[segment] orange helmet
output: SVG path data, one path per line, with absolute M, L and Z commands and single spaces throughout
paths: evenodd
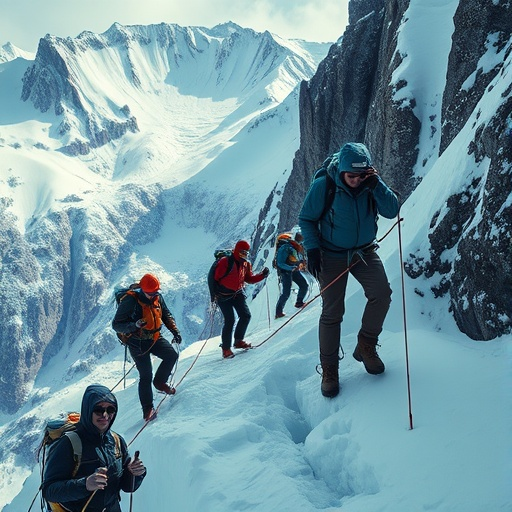
M 152 274 L 148 273 L 139 280 L 139 285 L 142 291 L 148 293 L 153 293 L 157 292 L 160 288 L 160 284 L 158 278 Z

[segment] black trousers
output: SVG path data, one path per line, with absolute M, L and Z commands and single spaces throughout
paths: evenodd
M 384 321 L 390 306 L 392 292 L 382 263 L 376 252 L 364 255 L 364 261 L 360 261 L 339 279 L 322 293 L 322 311 L 319 322 L 319 333 L 320 359 L 323 364 L 338 365 L 338 355 L 341 333 L 341 325 L 345 311 L 345 294 L 349 273 L 359 282 L 363 289 L 367 300 L 366 305 L 362 314 L 360 333 L 368 338 L 377 339 L 382 330 Z M 324 254 L 319 278 L 322 289 L 326 287 L 344 271 L 349 265 L 346 259 L 333 258 Z M 356 254 L 355 258 L 360 258 Z
M 166 383 L 178 358 L 178 355 L 170 343 L 165 338 L 161 337 L 153 344 L 153 339 L 143 340 L 130 338 L 128 346 L 132 357 L 139 372 L 139 385 L 138 389 L 140 401 L 144 412 L 150 410 L 153 406 L 153 394 L 152 387 L 153 375 L 151 357 L 151 353 L 162 360 L 155 374 L 154 379 L 155 382 Z
M 225 299 L 218 301 L 218 305 L 224 317 L 224 324 L 221 335 L 223 349 L 227 349 L 231 348 L 233 328 L 235 324 L 235 311 L 239 318 L 235 328 L 234 337 L 235 341 L 243 340 L 249 323 L 251 318 L 251 314 L 246 302 L 246 299 L 242 292 L 228 299 Z

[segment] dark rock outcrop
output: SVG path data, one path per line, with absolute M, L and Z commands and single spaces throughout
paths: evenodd
M 393 75 L 406 57 L 407 48 L 397 49 L 399 31 L 407 21 L 408 0 L 351 0 L 349 5 L 350 21 L 341 43 L 334 45 L 311 81 L 302 83 L 300 93 L 300 115 L 301 143 L 293 161 L 293 169 L 282 198 L 279 230 L 289 229 L 297 223 L 297 217 L 312 176 L 326 156 L 350 140 L 365 142 L 370 149 L 376 166 L 389 184 L 406 200 L 422 179 L 415 169 L 425 169 L 426 157 L 419 161 L 419 149 L 422 130 L 430 130 L 429 142 L 435 141 L 437 125 L 441 130 L 436 154 L 429 155 L 434 161 L 453 144 L 458 133 L 467 127 L 475 133 L 466 150 L 470 168 L 453 169 L 449 172 L 465 172 L 472 177 L 442 205 L 430 225 L 428 254 L 413 251 L 405 265 L 409 276 L 433 278 L 431 290 L 435 297 L 449 296 L 451 310 L 460 330 L 473 339 L 488 340 L 511 331 L 512 316 L 511 245 L 512 219 L 511 197 L 512 153 L 512 86 L 506 72 L 511 64 L 512 5 L 508 2 L 487 2 L 480 0 L 461 1 L 453 17 L 454 27 L 446 72 L 439 122 L 432 114 L 421 123 L 415 106 L 425 103 L 426 98 L 409 94 L 397 102 L 401 88 L 409 87 L 407 81 L 394 79 Z M 496 108 L 491 116 L 477 109 L 483 98 L 490 98 L 498 85 L 503 92 L 484 108 Z M 446 259 L 446 251 L 451 251 L 452 258 Z

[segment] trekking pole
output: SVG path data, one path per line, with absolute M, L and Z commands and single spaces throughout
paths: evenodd
M 268 323 L 269 329 L 270 331 L 271 327 L 270 306 L 269 293 L 268 286 L 264 286 L 266 287 L 267 308 Z M 265 285 L 267 284 L 266 282 Z
M 406 318 L 405 284 L 404 275 L 404 270 L 402 248 L 401 223 L 402 219 L 398 216 L 398 231 L 399 251 L 400 263 L 401 277 L 402 299 L 403 314 L 404 334 L 406 364 L 407 391 L 408 393 L 408 409 L 410 430 L 413 429 L 412 402 L 411 398 L 410 379 L 408 348 L 407 323 Z
M 126 369 L 127 353 L 128 347 L 129 346 L 125 345 L 125 353 L 123 365 L 123 389 L 126 389 Z
M 135 475 L 132 474 L 132 490 L 130 494 L 130 501 L 129 512 L 132 512 L 133 506 L 133 493 L 135 489 Z M 134 461 L 138 459 L 140 454 L 140 452 L 139 451 L 135 451 L 134 457 Z
M 95 491 L 93 491 L 91 495 L 85 504 L 81 511 L 82 512 L 84 512 L 87 508 L 91 501 L 95 495 L 97 491 L 96 489 Z

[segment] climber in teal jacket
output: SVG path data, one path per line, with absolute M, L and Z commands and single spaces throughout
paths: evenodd
M 351 142 L 343 145 L 334 157 L 325 174 L 313 180 L 299 215 L 299 223 L 307 252 L 308 270 L 319 280 L 322 290 L 322 312 L 319 323 L 320 359 L 323 371 L 321 391 L 324 396 L 333 397 L 339 394 L 338 355 L 341 333 L 341 324 L 345 311 L 344 297 L 349 273 L 362 285 L 367 301 L 358 335 L 358 342 L 353 354 L 354 358 L 363 363 L 368 373 L 377 374 L 384 372 L 385 366 L 377 354 L 376 347 L 391 300 L 391 291 L 383 265 L 376 252 L 378 246 L 376 242 L 378 215 L 392 219 L 399 213 L 399 203 L 396 195 L 385 183 L 372 165 L 371 155 L 364 144 Z M 334 189 L 332 203 L 326 212 L 327 187 Z M 335 281 L 344 272 L 343 276 Z

